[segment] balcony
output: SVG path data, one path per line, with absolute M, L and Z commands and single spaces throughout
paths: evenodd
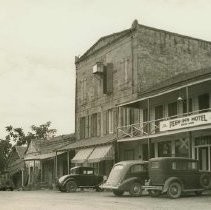
M 119 127 L 117 129 L 117 137 L 120 141 L 120 139 L 141 138 L 148 138 L 164 134 L 170 134 L 170 132 L 175 131 L 181 130 L 185 128 L 196 127 L 211 124 L 211 108 L 207 109 L 201 110 L 199 110 L 188 113 L 178 115 L 150 121 L 145 122 L 141 122 L 137 124 L 133 124 L 125 126 Z

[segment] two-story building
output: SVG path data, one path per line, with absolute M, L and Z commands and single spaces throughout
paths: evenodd
M 201 168 L 210 170 L 210 133 L 211 129 L 210 108 L 211 101 L 210 92 L 211 42 L 198 39 L 141 25 L 135 20 L 129 29 L 100 38 L 95 44 L 80 57 L 76 57 L 76 104 L 75 117 L 77 150 L 73 162 L 80 164 L 93 164 L 100 172 L 107 175 L 114 161 L 132 159 L 146 159 L 159 156 L 188 156 L 200 159 L 201 163 Z

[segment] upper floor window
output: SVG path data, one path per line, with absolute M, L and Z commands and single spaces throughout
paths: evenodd
M 91 135 L 92 137 L 96 137 L 97 135 L 97 113 L 93 114 L 91 116 Z
M 111 94 L 113 91 L 113 65 L 112 63 L 108 63 L 105 67 L 104 65 L 103 78 L 103 93 L 106 94 Z
M 108 133 L 113 133 L 113 127 L 114 129 L 113 120 L 113 110 L 111 109 L 109 110 L 108 111 Z
M 168 106 L 168 116 L 171 117 L 175 116 L 176 118 L 177 114 L 177 102 L 172 102 L 174 103 L 169 103 Z
M 187 110 L 187 100 L 184 100 L 183 103 L 183 113 L 185 113 L 189 112 L 189 113 L 193 111 L 192 108 L 192 100 L 193 99 L 189 98 L 188 111 Z
M 207 93 L 203 94 L 198 96 L 198 102 L 199 110 L 206 111 L 208 108 L 209 110 L 210 105 L 209 104 L 209 94 Z
M 85 117 L 81 117 L 83 118 L 80 118 L 80 139 L 84 139 L 85 137 Z

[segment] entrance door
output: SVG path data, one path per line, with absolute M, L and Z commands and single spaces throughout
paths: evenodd
M 208 148 L 209 147 L 200 147 L 199 150 L 199 158 L 200 170 L 209 170 L 208 163 L 209 163 Z

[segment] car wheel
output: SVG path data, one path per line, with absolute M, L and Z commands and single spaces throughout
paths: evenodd
M 125 191 L 119 190 L 113 190 L 113 194 L 116 196 L 122 196 L 124 192 Z
M 194 193 L 198 196 L 202 195 L 202 191 L 195 191 Z
M 176 182 L 172 182 L 172 184 L 171 182 L 167 191 L 168 196 L 171 198 L 176 199 L 174 198 L 179 198 L 181 196 L 182 188 L 180 183 Z
M 205 189 L 210 189 L 211 187 L 211 177 L 207 174 L 202 174 L 200 178 L 200 185 Z
M 75 181 L 68 181 L 65 186 L 66 192 L 75 192 L 77 189 L 77 185 Z
M 99 187 L 98 185 L 96 188 L 95 186 L 96 192 L 100 192 L 104 191 L 104 189 Z
M 137 196 L 135 197 L 140 196 L 141 196 L 142 192 L 141 184 L 137 182 L 136 182 L 132 184 L 130 188 L 129 192 L 131 196 Z
M 157 190 L 149 190 L 149 195 L 152 197 L 159 197 L 161 195 L 161 191 Z

